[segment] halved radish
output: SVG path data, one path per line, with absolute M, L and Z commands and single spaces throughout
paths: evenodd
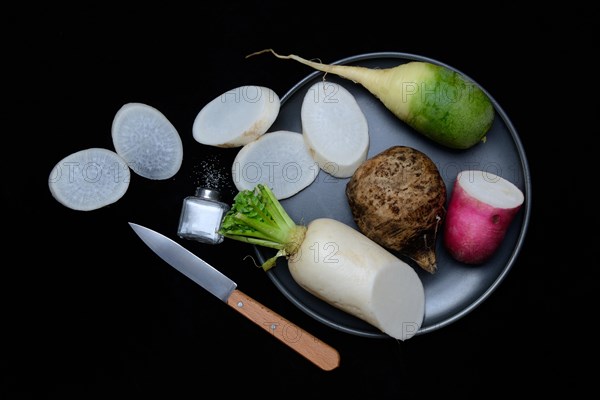
M 401 340 L 407 340 L 417 333 L 422 324 L 425 311 L 425 298 L 423 284 L 415 269 L 358 231 L 339 221 L 329 218 L 317 218 L 306 225 L 306 233 L 296 253 L 288 259 L 289 270 L 295 282 L 312 294 L 338 308 L 368 322 L 394 338 Z
M 311 156 L 301 134 L 289 131 L 274 131 L 266 134 L 242 147 L 235 158 L 232 169 L 234 184 L 239 191 L 252 189 L 259 183 L 269 186 L 278 200 L 290 197 L 297 193 L 312 183 L 319 172 L 319 168 Z
M 202 108 L 196 117 L 192 129 L 194 139 L 202 144 L 220 147 L 240 147 L 255 140 L 266 133 L 277 117 L 280 109 L 280 98 L 273 90 L 260 86 L 246 85 L 227 91 L 211 101 Z
M 360 107 L 351 93 L 339 84 L 322 81 L 315 84 L 309 89 L 304 98 L 301 109 L 301 119 L 303 135 L 314 159 L 324 171 L 335 177 L 342 178 L 350 177 L 362 162 L 366 160 L 369 144 L 369 134 L 367 120 Z
M 395 339 L 406 340 L 415 335 L 422 325 L 425 313 L 425 298 L 424 287 L 416 270 L 387 250 L 352 227 L 332 218 L 317 218 L 305 225 L 294 222 L 267 186 L 259 184 L 252 190 L 241 191 L 236 196 L 230 210 L 223 219 L 220 232 L 227 238 L 277 250 L 275 254 L 262 263 L 261 267 L 266 271 L 275 267 L 280 256 L 287 259 L 290 274 L 295 282 L 308 292 L 333 306 L 369 323 Z
M 123 159 L 115 152 L 101 148 L 89 148 L 69 155 L 57 163 L 51 171 L 48 182 L 51 193 L 56 200 L 65 206 L 74 210 L 85 211 L 95 210 L 115 202 L 125 194 L 129 186 L 130 178 L 130 169 Z
M 446 216 L 444 228 L 444 240 L 445 246 L 453 257 L 459 261 L 470 264 L 480 264 L 490 258 L 496 251 L 500 245 L 512 221 L 524 202 L 524 195 L 518 187 L 509 181 L 495 174 L 478 170 L 467 170 L 460 172 L 457 176 L 451 196 Z
M 148 105 L 140 103 L 129 103 L 122 106 L 115 115 L 112 126 L 112 138 L 116 151 L 125 161 L 134 172 L 146 178 L 156 180 L 163 180 L 173 177 L 180 169 L 183 158 L 183 145 L 178 132 L 168 119 L 157 109 Z

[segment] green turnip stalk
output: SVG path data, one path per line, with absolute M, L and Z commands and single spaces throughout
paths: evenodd
M 295 254 L 303 240 L 306 230 L 305 226 L 297 225 L 286 212 L 269 187 L 259 183 L 254 190 L 243 190 L 238 193 L 231 208 L 224 217 L 221 226 L 220 233 L 225 237 L 244 242 L 278 250 L 275 256 L 267 260 L 261 267 L 266 271 L 275 265 L 277 258 L 284 256 L 288 257 Z

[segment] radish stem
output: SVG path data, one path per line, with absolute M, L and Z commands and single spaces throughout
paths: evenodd
M 281 55 L 277 53 L 272 49 L 266 49 L 248 55 L 246 58 L 264 53 L 270 52 L 276 57 L 282 59 L 289 59 L 294 60 L 319 71 L 327 73 L 331 73 L 353 81 L 353 82 L 358 83 L 362 82 L 365 78 L 365 74 L 371 74 L 374 70 L 364 67 L 354 66 L 350 69 L 342 65 L 338 65 L 326 64 L 305 59 L 295 54 L 285 55 Z
M 281 205 L 269 187 L 259 183 L 254 190 L 248 190 L 240 191 L 234 199 L 234 203 L 223 219 L 220 233 L 226 237 L 248 243 L 267 247 L 279 250 L 276 255 L 265 262 L 261 267 L 266 271 L 274 266 L 277 258 L 283 256 L 290 256 L 295 254 L 303 239 L 306 231 L 306 227 L 295 224 Z

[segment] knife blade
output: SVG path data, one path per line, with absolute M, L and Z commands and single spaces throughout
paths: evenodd
M 129 221 L 129 224 L 146 245 L 157 254 L 160 258 L 203 288 L 211 293 L 289 347 L 322 369 L 327 371 L 332 370 L 339 366 L 340 358 L 336 349 L 327 344 L 239 290 L 236 283 L 209 264 L 173 240 L 153 230 Z

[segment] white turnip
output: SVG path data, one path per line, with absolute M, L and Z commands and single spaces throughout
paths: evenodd
M 255 189 L 239 192 L 232 207 L 223 219 L 220 233 L 228 238 L 274 249 L 278 252 L 261 266 L 265 270 L 275 267 L 278 257 L 287 257 L 289 270 L 296 283 L 310 293 L 333 306 L 373 325 L 391 337 L 401 340 L 406 340 L 418 332 L 423 321 L 425 306 L 424 288 L 418 275 L 413 268 L 358 231 L 336 220 L 328 218 L 315 219 L 306 225 L 298 225 L 289 216 L 267 186 L 259 184 Z
M 230 90 L 217 97 L 204 106 L 197 115 L 193 124 L 192 131 L 194 139 L 201 144 L 225 148 L 242 146 L 256 140 L 268 130 L 278 116 L 280 107 L 280 98 L 274 91 L 266 87 L 259 86 L 245 85 Z
M 518 187 L 509 181 L 497 175 L 488 172 L 477 170 L 467 170 L 459 173 L 454 184 L 448 207 L 444 228 L 444 244 L 448 251 L 456 260 L 469 264 L 481 264 L 491 257 L 497 250 L 504 238 L 507 230 L 524 201 L 524 195 Z
M 350 177 L 362 162 L 366 159 L 369 146 L 369 134 L 367 120 L 354 97 L 349 91 L 339 84 L 324 81 L 315 83 L 311 86 L 304 97 L 301 110 L 302 133 L 313 157 L 324 171 L 335 177 L 342 178 Z
M 486 134 L 492 126 L 495 114 L 494 107 L 486 93 L 463 75 L 444 66 L 422 61 L 411 61 L 392 68 L 383 68 L 379 69 L 348 65 L 326 64 L 310 61 L 296 55 L 280 55 L 269 49 L 249 55 L 271 52 L 278 58 L 295 60 L 316 70 L 333 74 L 360 84 L 368 90 L 384 104 L 394 115 L 412 127 L 417 131 L 438 143 L 451 148 L 460 149 L 467 149 L 484 140 Z
M 319 168 L 312 157 L 301 134 L 289 131 L 275 131 L 262 135 L 257 139 L 243 146 L 234 159 L 232 170 L 233 181 L 239 191 L 252 189 L 259 183 L 270 186 L 276 198 L 280 200 L 293 196 L 312 183 L 319 172 Z
M 157 109 L 148 105 L 140 103 L 129 103 L 122 106 L 115 115 L 112 125 L 112 138 L 116 152 L 124 159 L 131 169 L 139 175 L 149 179 L 162 180 L 173 177 L 180 169 L 183 158 L 183 147 L 181 139 L 176 129 L 166 117 Z
M 130 169 L 122 158 L 115 152 L 102 148 L 91 148 L 81 150 L 67 156 L 57 163 L 52 170 L 48 180 L 50 192 L 57 201 L 65 206 L 74 210 L 85 211 L 95 210 L 116 202 L 125 194 L 129 186 L 130 178 Z

